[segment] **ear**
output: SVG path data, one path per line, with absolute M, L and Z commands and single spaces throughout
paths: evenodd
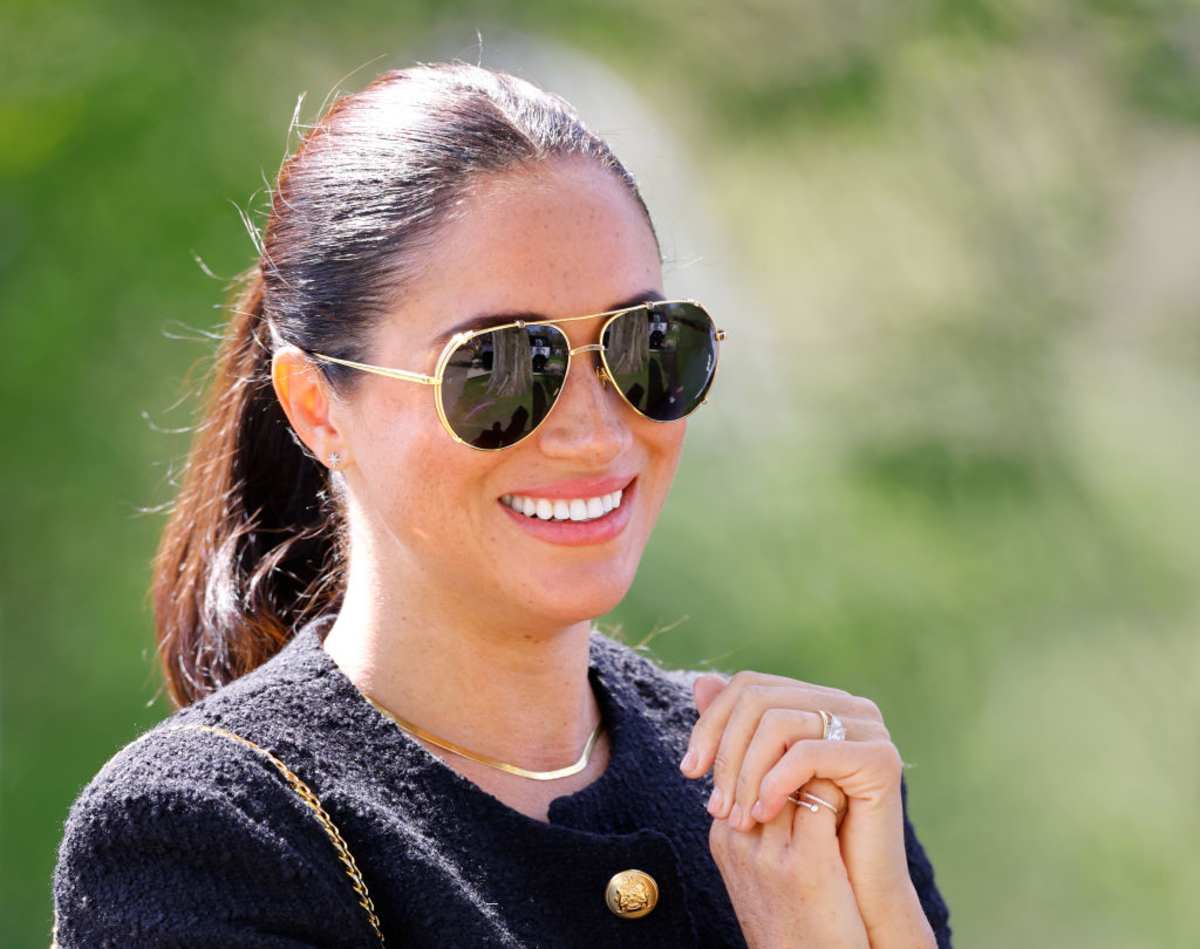
M 272 384 L 281 406 L 298 437 L 320 461 L 327 463 L 331 452 L 338 451 L 344 459 L 348 455 L 346 440 L 335 419 L 337 403 L 332 399 L 326 381 L 301 350 L 288 344 L 273 353 L 271 372 Z
M 720 673 L 704 673 L 696 678 L 693 683 L 693 689 L 697 708 L 702 715 L 707 707 L 731 681 Z

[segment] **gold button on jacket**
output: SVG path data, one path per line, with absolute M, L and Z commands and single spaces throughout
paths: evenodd
M 646 915 L 652 911 L 658 902 L 659 894 L 658 885 L 652 876 L 638 869 L 628 869 L 616 873 L 609 881 L 606 888 L 605 897 L 609 909 L 617 916 L 628 919 L 638 918 Z

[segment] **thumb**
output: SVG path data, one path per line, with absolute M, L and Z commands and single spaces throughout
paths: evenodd
M 693 683 L 693 689 L 697 708 L 702 715 L 711 703 L 729 683 L 730 679 L 719 673 L 703 673 L 696 678 Z

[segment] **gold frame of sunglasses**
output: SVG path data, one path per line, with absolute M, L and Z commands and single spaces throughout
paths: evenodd
M 500 451 L 514 447 L 532 435 L 546 420 L 558 401 L 557 397 L 541 420 L 514 443 L 496 448 L 481 448 L 463 439 L 451 428 L 444 410 L 441 387 L 445 368 L 456 349 L 476 336 L 502 329 L 558 324 L 607 316 L 598 333 L 598 338 L 602 340 L 609 325 L 619 317 L 631 311 L 679 303 L 694 305 L 702 310 L 712 319 L 706 307 L 695 299 L 673 299 L 669 300 L 651 300 L 618 309 L 579 316 L 533 321 L 517 320 L 460 332 L 449 339 L 439 355 L 433 375 L 352 361 L 314 352 L 308 354 L 317 359 L 392 378 L 434 386 L 435 407 L 441 424 L 454 441 L 478 451 Z M 651 418 L 634 406 L 614 382 L 603 344 L 595 342 L 568 349 L 567 365 L 559 391 L 566 385 L 576 353 L 594 351 L 599 352 L 602 365 L 594 368 L 603 385 L 613 381 L 613 388 L 627 405 L 641 417 L 666 424 L 680 419 L 659 420 Z M 707 403 L 707 394 L 715 384 L 720 362 L 720 344 L 728 337 L 725 330 L 717 328 L 713 319 L 713 324 L 718 343 L 712 375 L 704 397 L 688 416 Z

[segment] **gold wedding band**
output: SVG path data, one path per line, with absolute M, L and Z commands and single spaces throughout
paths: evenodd
M 823 709 L 816 709 L 823 722 L 822 740 L 837 741 L 846 741 L 846 730 L 843 722 L 838 716 Z

